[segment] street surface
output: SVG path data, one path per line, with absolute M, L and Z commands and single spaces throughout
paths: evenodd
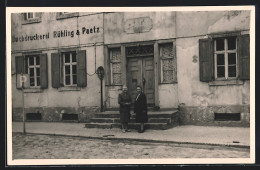
M 246 148 L 236 148 L 216 146 L 201 145 L 156 143 L 115 140 L 105 140 L 89 139 L 82 137 L 57 136 L 47 135 L 41 135 L 29 134 L 25 135 L 21 133 L 13 133 L 12 139 L 13 149 L 13 159 L 146 159 L 155 158 L 159 159 L 164 158 L 250 158 L 250 150 Z

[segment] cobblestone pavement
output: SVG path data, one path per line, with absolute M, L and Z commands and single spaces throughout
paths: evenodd
M 130 159 L 171 158 L 250 158 L 250 150 L 246 148 L 237 148 L 214 146 L 183 144 L 149 143 L 143 142 L 108 140 L 99 140 L 89 139 L 82 137 L 57 136 L 47 135 L 39 135 L 29 134 L 25 135 L 21 133 L 13 133 L 13 159 Z

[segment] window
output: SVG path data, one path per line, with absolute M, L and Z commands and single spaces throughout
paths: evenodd
M 109 52 L 110 60 L 111 76 L 111 84 L 116 85 L 120 85 L 122 84 L 121 77 L 122 76 L 121 71 L 121 52 L 120 48 L 112 48 L 112 50 L 111 48 Z
M 249 35 L 239 35 L 233 36 L 235 35 L 229 36 L 228 35 L 221 37 L 219 36 L 213 39 L 212 38 L 202 39 L 199 40 L 199 51 L 200 77 L 200 81 L 205 82 L 211 82 L 220 80 L 224 81 L 229 80 L 227 81 L 238 80 L 249 80 L 250 76 L 250 39 Z
M 28 67 L 28 72 L 30 80 L 30 87 L 40 87 L 40 56 L 38 55 L 34 55 L 36 56 L 29 56 L 27 57 Z
M 41 20 L 42 13 L 36 12 L 29 12 L 27 13 L 23 13 L 24 17 L 23 25 L 24 24 L 38 23 L 42 21 Z
M 227 38 L 223 38 L 215 39 L 214 42 L 214 54 L 215 78 L 220 80 L 227 79 L 237 78 L 238 73 L 237 56 L 237 38 L 235 37 L 229 37 Z
M 48 81 L 47 58 L 47 54 L 27 54 L 23 56 L 16 56 L 15 63 L 16 61 L 16 74 L 28 74 L 29 80 L 28 79 L 30 87 L 31 88 L 40 88 L 45 89 L 43 88 L 48 88 Z
M 74 87 L 72 86 L 79 87 L 86 87 L 86 79 L 87 81 L 86 72 L 86 51 L 84 50 L 80 51 L 74 50 L 63 50 L 59 53 L 52 53 L 51 60 L 51 64 L 52 70 L 51 68 L 52 76 L 52 87 L 54 88 L 67 87 Z
M 174 45 L 172 42 L 170 43 L 159 44 L 159 53 L 161 61 L 161 83 L 170 83 L 177 82 L 177 60 L 176 58 Z
M 27 21 L 28 20 L 38 18 L 38 16 L 36 16 L 36 13 L 31 12 L 29 13 L 25 13 Z
M 68 52 L 62 53 L 63 67 L 63 74 L 64 86 L 70 86 L 77 85 L 77 65 L 76 52 L 74 51 L 72 52 Z

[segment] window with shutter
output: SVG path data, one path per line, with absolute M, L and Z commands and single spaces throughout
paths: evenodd
M 52 65 L 51 63 L 52 69 L 52 86 L 53 88 L 68 87 L 86 87 L 87 83 L 86 70 L 86 51 L 84 50 L 80 51 L 74 50 L 76 51 L 63 51 L 59 53 L 53 53 L 52 56 Z
M 203 39 L 199 40 L 199 48 L 200 70 L 200 80 L 205 82 L 209 82 L 213 80 L 217 81 L 221 80 L 226 82 L 229 80 L 233 82 L 232 80 L 243 80 L 249 79 L 250 75 L 250 62 L 249 45 L 250 47 L 249 35 L 232 35 L 226 34 L 222 38 L 219 34 L 216 38 Z M 239 83 L 236 81 L 230 84 Z M 223 85 L 218 83 L 214 84 L 214 85 L 218 84 Z M 224 83 L 225 85 L 229 83 Z
M 27 74 L 28 74 L 29 79 L 27 80 L 29 83 L 30 88 L 47 88 L 48 86 L 48 69 L 47 64 L 48 66 L 47 59 L 47 54 L 34 54 L 30 55 L 20 56 L 16 57 L 16 74 L 22 74 L 20 73 Z

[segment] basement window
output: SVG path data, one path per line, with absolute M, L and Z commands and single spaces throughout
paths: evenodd
M 62 116 L 62 120 L 78 120 L 78 114 L 68 113 L 63 113 Z
M 241 114 L 239 113 L 214 113 L 214 120 L 217 121 L 240 121 L 241 119 Z
M 26 120 L 42 120 L 42 116 L 41 113 L 27 113 L 26 116 Z

